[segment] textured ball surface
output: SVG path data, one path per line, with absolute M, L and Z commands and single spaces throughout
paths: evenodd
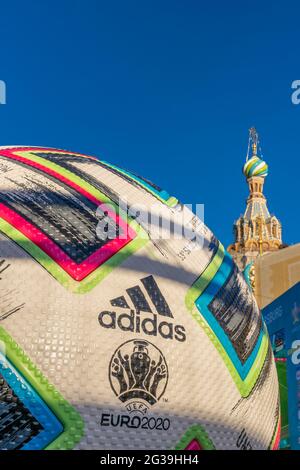
M 0 152 L 0 286 L 1 290 L 0 323 L 0 449 L 266 449 L 278 446 L 279 427 L 278 382 L 271 349 L 265 327 L 252 292 L 223 246 L 197 216 L 167 193 L 143 178 L 95 158 L 61 150 L 33 147 L 1 147 Z M 172 222 L 163 224 L 163 232 L 159 234 L 159 221 Z

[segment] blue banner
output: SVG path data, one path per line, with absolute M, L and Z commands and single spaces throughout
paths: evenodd
M 277 367 L 280 389 L 282 426 L 281 443 L 281 448 L 290 448 L 296 450 L 300 450 L 300 283 L 298 283 L 283 294 L 262 310 L 263 315 L 267 326 L 272 344 Z

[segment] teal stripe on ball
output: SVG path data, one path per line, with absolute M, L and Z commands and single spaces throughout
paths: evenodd
M 243 172 L 246 177 L 246 178 L 250 178 L 254 176 L 259 176 L 264 177 L 268 175 L 268 166 L 265 161 L 261 160 L 259 157 L 255 156 L 248 160 L 245 164 L 243 170 Z

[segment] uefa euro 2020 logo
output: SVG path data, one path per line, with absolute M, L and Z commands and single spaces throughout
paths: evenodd
M 148 341 L 142 340 L 129 340 L 121 345 L 114 353 L 110 362 L 109 369 L 109 377 L 111 386 L 116 396 L 125 404 L 128 411 L 139 408 L 142 406 L 146 409 L 155 404 L 162 396 L 166 390 L 168 379 L 168 368 L 164 356 L 158 348 Z

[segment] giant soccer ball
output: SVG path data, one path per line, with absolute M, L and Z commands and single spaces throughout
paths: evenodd
M 243 277 L 222 245 L 198 217 L 163 190 L 143 178 L 96 158 L 57 149 L 33 147 L 1 147 L 0 152 L 0 283 L 1 290 L 0 324 L 0 449 L 273 449 L 279 444 L 279 414 L 277 377 L 267 333 L 254 297 Z

